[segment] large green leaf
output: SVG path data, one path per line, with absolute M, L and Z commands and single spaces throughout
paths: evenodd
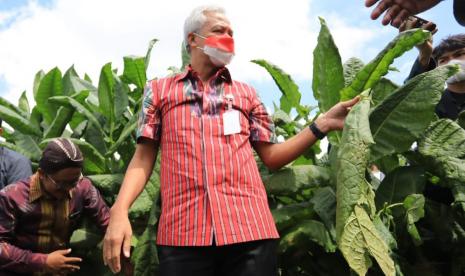
M 124 62 L 124 69 L 122 78 L 125 82 L 135 84 L 138 88 L 143 89 L 145 84 L 147 80 L 146 76 L 145 61 L 145 57 L 131 56 L 127 56 L 123 58 Z
M 276 225 L 279 231 L 281 232 L 287 228 L 291 226 L 295 225 L 299 222 L 304 219 L 311 219 L 314 215 L 315 211 L 314 213 L 311 202 L 301 202 L 303 203 L 298 203 L 287 205 L 277 209 L 272 210 L 272 214 Z
M 30 122 L 31 126 L 39 130 L 43 129 L 41 125 L 43 118 L 42 114 L 40 112 L 37 107 L 38 106 L 36 106 L 32 108 L 32 109 L 30 117 Z
M 107 137 L 107 136 L 100 123 L 90 110 L 84 105 L 82 104 L 77 100 L 71 97 L 67 96 L 57 96 L 49 98 L 49 101 L 69 105 L 75 108 L 75 111 L 84 115 L 98 130 L 102 136 L 103 137 Z
M 356 75 L 365 65 L 362 60 L 359 59 L 355 57 L 352 57 L 347 60 L 343 65 L 344 82 L 344 86 L 349 86 L 351 82 L 355 79 Z
M 99 130 L 95 125 L 96 124 L 87 124 L 84 135 L 83 136 L 85 140 L 90 142 L 102 155 L 106 157 L 110 157 L 111 156 L 106 156 L 107 150 L 107 143 L 104 141 L 106 140 L 104 136 L 102 136 L 100 131 Z
M 26 91 L 23 91 L 23 92 L 20 97 L 18 103 L 18 108 L 25 113 L 26 116 L 25 117 L 28 118 L 29 118 L 30 110 L 31 112 L 29 102 L 26 95 Z M 24 113 L 23 116 L 24 117 Z
M 465 209 L 465 130 L 455 122 L 448 119 L 440 119 L 433 123 L 425 132 L 418 144 L 418 150 L 426 159 L 428 163 L 427 165 L 434 173 L 442 178 L 451 190 L 455 200 L 454 204 L 461 206 L 463 212 Z
M 372 147 L 372 160 L 376 160 L 384 156 L 396 153 L 401 153 L 407 151 L 415 140 L 418 139 L 434 118 L 436 118 L 434 111 L 436 105 L 440 99 L 444 86 L 444 81 L 452 74 L 457 71 L 455 67 L 444 66 L 415 77 L 388 97 L 371 112 L 370 117 L 370 125 L 375 143 Z
M 63 95 L 71 95 L 77 92 L 74 86 L 72 79 L 75 78 L 79 78 L 78 74 L 77 73 L 74 68 L 74 65 L 67 70 L 63 76 Z
M 111 68 L 111 63 L 107 63 L 102 67 L 99 80 L 98 90 L 99 108 L 101 113 L 107 120 L 109 126 L 113 129 L 114 123 L 116 119 L 115 112 L 115 94 L 114 87 L 115 85 L 114 74 Z
M 357 73 L 356 77 L 348 87 L 344 88 L 341 92 L 341 100 L 346 100 L 351 99 L 359 94 L 363 91 L 372 88 L 380 79 L 383 76 L 388 72 L 390 66 L 394 60 L 405 52 L 409 50 L 414 46 L 421 43 L 426 40 L 431 36 L 429 32 L 419 29 L 413 29 L 401 33 L 392 41 L 369 63 L 361 70 Z
M 373 222 L 378 233 L 390 250 L 398 248 L 397 247 L 397 242 L 393 235 L 392 234 L 380 218 L 379 216 L 376 216 L 373 221 Z
M 291 76 L 286 73 L 281 69 L 277 66 L 270 63 L 264 60 L 252 60 L 252 62 L 261 66 L 266 69 L 271 76 L 283 95 L 281 98 L 281 104 L 280 109 L 284 111 L 289 114 L 289 113 L 294 106 L 299 113 L 300 110 L 300 104 L 301 94 L 298 87 L 294 81 L 292 80 Z
M 158 173 L 154 172 L 143 190 L 131 207 L 129 211 L 129 215 L 130 219 L 135 220 L 145 217 L 149 214 L 150 209 L 159 190 L 160 183 Z
M 331 235 L 331 236 L 335 241 L 336 235 L 335 227 L 336 209 L 336 195 L 331 187 L 324 187 L 316 190 L 310 202 L 313 204 L 313 208 L 315 212 L 316 212 L 323 222 Z
M 344 87 L 344 79 L 343 68 L 341 62 L 341 58 L 338 49 L 335 44 L 331 34 L 323 18 L 319 18 L 320 20 L 321 27 L 318 38 L 318 42 L 313 52 L 313 79 L 312 84 L 313 96 L 318 102 L 320 112 L 326 112 L 340 100 L 340 92 Z M 341 131 L 330 132 L 328 138 L 331 144 L 336 145 L 338 144 L 341 138 Z
M 159 207 L 160 203 L 160 195 L 158 192 L 156 196 L 157 197 L 153 198 L 148 221 L 147 226 L 141 237 L 139 239 L 137 245 L 132 254 L 131 259 L 132 263 L 134 263 L 134 275 L 147 276 L 158 275 L 158 265 L 159 263 L 156 245 L 156 227 L 160 213 L 161 212 Z
M 401 162 L 401 159 L 400 159 L 398 154 L 392 154 L 379 159 L 375 162 L 375 164 L 379 170 L 385 174 L 385 175 L 390 173 L 391 172 L 395 169 L 403 165 Z
M 55 105 L 57 104 L 48 100 L 54 96 L 59 96 L 63 95 L 62 77 L 61 72 L 58 68 L 54 68 L 45 75 L 40 82 L 37 92 L 34 97 L 36 104 L 38 109 L 42 114 L 46 123 L 50 124 L 56 116 L 57 111 L 59 106 Z
M 26 135 L 22 133 L 15 131 L 12 135 L 16 146 L 17 146 L 19 152 L 27 157 L 32 161 L 37 162 L 40 158 L 42 154 L 42 152 L 38 144 L 37 137 L 35 137 L 30 135 Z
M 86 174 L 97 174 L 106 173 L 107 171 L 105 159 L 99 152 L 99 151 L 88 142 L 77 139 L 71 138 L 74 143 L 79 146 L 85 158 L 84 159 L 83 169 Z
M 365 209 L 358 205 L 357 204 L 347 221 L 339 243 L 339 248 L 348 262 L 349 266 L 359 275 L 365 275 L 371 265 L 370 255 L 374 257 L 385 275 L 391 276 L 395 276 L 395 270 L 394 263 L 389 254 L 389 250 L 386 244 L 379 234 Z
M 369 145 L 373 143 L 368 120 L 368 114 L 370 107 L 370 98 L 364 95 L 358 104 L 354 106 L 346 118 L 341 143 L 338 151 L 335 170 L 337 181 L 337 200 L 336 223 L 337 237 L 339 241 L 349 216 L 353 213 L 353 209 L 356 204 L 365 204 L 366 208 L 372 213 L 374 212 L 374 195 L 369 184 L 365 178 L 365 174 L 368 163 L 369 153 Z
M 406 213 L 407 229 L 408 232 L 412 238 L 414 244 L 418 246 L 422 244 L 422 240 L 418 231 L 415 225 L 420 219 L 424 217 L 425 213 L 424 208 L 425 203 L 425 199 L 423 195 L 419 194 L 411 194 L 405 198 L 403 204 Z
M 33 95 L 34 99 L 35 99 L 39 89 L 39 84 L 40 86 L 41 81 L 45 75 L 45 72 L 42 70 L 41 70 L 36 73 L 33 84 Z
M 400 167 L 388 174 L 387 174 L 376 191 L 376 195 L 375 200 L 377 209 L 382 209 L 385 204 L 393 204 L 403 202 L 406 197 L 411 194 L 422 193 L 427 179 L 425 169 L 420 166 L 408 166 L 404 167 Z
M 120 147 L 122 143 L 132 136 L 132 135 L 137 127 L 137 116 L 133 116 L 133 117 L 125 126 L 119 137 L 115 143 L 111 145 L 110 149 L 106 152 L 106 156 L 110 156 L 111 155 Z
M 129 102 L 128 101 L 128 94 L 130 91 L 128 86 L 126 83 L 122 82 L 120 78 L 115 74 L 113 75 L 114 83 L 114 101 L 115 123 L 115 128 L 117 124 L 121 122 L 121 118 L 124 112 L 127 110 Z
M 1 105 L 0 106 L 0 118 L 7 123 L 16 130 L 21 132 L 25 134 L 37 136 L 42 136 L 42 134 L 40 130 L 37 126 L 33 124 L 27 119 L 23 117 L 8 107 Z
M 454 197 L 454 204 L 458 204 L 462 208 L 462 212 L 465 212 L 465 159 L 461 159 L 453 157 L 444 157 L 436 159 L 436 168 L 435 172 L 439 175 L 444 178 Z
M 307 220 L 301 220 L 299 224 L 294 227 L 286 234 L 281 238 L 279 246 L 279 250 L 282 252 L 286 250 L 290 247 L 295 247 L 307 243 L 308 241 L 312 241 L 318 244 L 324 248 L 326 252 L 335 252 L 336 248 L 336 245 L 331 238 L 330 234 L 326 229 L 323 223 L 315 220 L 305 219 Z
M 313 165 L 297 165 L 295 166 L 287 167 L 274 173 L 270 176 L 263 179 L 267 192 L 274 195 L 293 195 L 300 190 L 311 187 L 324 186 L 329 182 L 329 171 L 327 168 Z
M 156 237 L 157 231 L 155 226 L 149 225 L 145 230 L 142 235 L 139 239 L 138 244 L 135 249 L 133 253 L 132 259 L 134 263 L 134 275 L 149 276 L 153 275 L 157 275 L 159 262 L 158 257 L 156 245 Z
M 7 108 L 13 111 L 22 117 L 26 119 L 30 118 L 29 117 L 29 113 L 23 110 L 2 97 L 0 97 L 0 106 L 6 107 Z M 24 92 L 23 93 L 24 95 Z
M 97 175 L 89 175 L 87 176 L 92 182 L 94 186 L 98 188 L 101 192 L 103 194 L 108 196 L 109 195 L 117 194 L 123 180 L 124 176 L 123 174 L 101 174 Z
M 374 215 L 375 210 L 374 201 L 374 194 L 371 187 L 364 177 L 369 158 L 369 146 L 373 143 L 368 120 L 368 115 L 370 108 L 370 99 L 365 91 L 359 103 L 354 106 L 346 119 L 340 147 L 338 151 L 337 170 L 337 198 L 336 221 L 336 235 L 339 247 L 350 267 L 360 275 L 365 275 L 371 264 L 370 255 L 374 257 L 381 268 L 386 275 L 395 275 L 394 263 L 389 255 L 387 246 L 379 235 L 370 217 Z
M 312 83 L 313 95 L 318 102 L 320 112 L 326 112 L 340 100 L 340 91 L 344 86 L 343 69 L 339 52 L 324 19 L 320 18 L 321 29 L 319 33 L 317 45 L 313 52 L 313 79 Z
M 61 106 L 58 111 L 57 115 L 50 125 L 46 130 L 44 134 L 44 139 L 62 136 L 65 129 L 69 122 L 73 119 L 74 109 L 72 106 Z M 73 99 L 77 100 L 80 103 L 84 103 L 90 92 L 86 90 L 79 91 L 74 94 L 70 95 Z M 71 88 L 67 93 L 72 93 L 70 92 L 76 91 Z
M 61 136 L 66 127 L 66 126 L 71 119 L 74 112 L 75 111 L 71 108 L 62 106 L 58 109 L 57 115 L 48 128 L 45 132 L 43 138 L 45 139 L 50 138 L 57 137 Z
M 88 103 L 93 106 L 98 107 L 99 103 L 98 102 L 98 89 L 90 82 L 86 80 L 84 80 L 74 76 L 71 76 L 70 79 L 70 87 L 69 87 L 71 95 L 84 91 L 89 91 L 89 93 L 87 99 Z
M 418 149 L 420 153 L 426 156 L 437 157 L 453 157 L 465 159 L 465 130 L 462 128 L 455 122 L 448 119 L 441 119 L 434 122 L 427 128 L 418 144 Z
M 90 82 L 86 80 L 79 78 L 75 73 L 73 69 L 65 74 L 64 79 L 65 93 L 66 95 L 71 96 L 77 100 L 80 104 L 84 105 L 88 104 L 89 108 L 93 110 L 93 107 L 98 107 L 98 92 L 96 87 Z M 87 124 L 85 116 L 79 113 L 74 112 L 72 118 L 69 122 L 70 127 L 73 131 L 73 137 L 81 137 L 83 130 Z M 80 93 L 87 93 L 87 97 L 83 98 L 74 96 Z
M 375 85 L 373 89 L 372 94 L 373 107 L 378 105 L 380 103 L 397 89 L 399 88 L 399 86 L 388 79 L 384 78 L 381 78 L 379 82 Z

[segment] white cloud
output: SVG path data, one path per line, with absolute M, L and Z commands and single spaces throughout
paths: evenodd
M 107 62 L 113 62 L 114 66 L 122 70 L 122 57 L 126 55 L 145 55 L 148 41 L 153 38 L 160 39 L 153 50 L 151 62 L 148 73 L 149 77 L 162 76 L 167 73 L 166 69 L 172 65 L 180 66 L 180 47 L 182 39 L 182 27 L 184 19 L 194 7 L 204 3 L 198 0 L 189 1 L 189 5 L 180 0 L 166 1 L 134 0 L 129 5 L 127 1 L 102 0 L 98 1 L 86 0 L 75 1 L 69 0 L 58 0 L 52 8 L 45 8 L 38 5 L 33 1 L 19 10 L 16 20 L 10 27 L 0 31 L 0 59 L 1 63 L 0 72 L 9 86 L 7 93 L 2 93 L 7 99 L 15 102 L 23 90 L 28 90 L 30 98 L 34 74 L 41 69 L 47 71 L 57 66 L 63 71 L 73 64 L 81 75 L 86 72 L 97 82 L 101 66 Z M 215 1 L 225 7 L 236 31 L 235 35 L 238 54 L 230 67 L 236 79 L 248 80 L 263 80 L 266 75 L 264 70 L 248 61 L 254 58 L 265 58 L 281 66 L 292 74 L 301 74 L 311 61 L 310 50 L 315 37 L 309 30 L 307 17 L 311 2 L 307 0 L 297 0 L 291 5 L 286 5 L 287 13 L 292 15 L 284 18 L 282 1 Z
M 80 75 L 87 73 L 97 82 L 101 66 L 108 62 L 112 62 L 114 68 L 122 69 L 122 57 L 126 55 L 145 55 L 148 41 L 153 38 L 159 39 L 153 50 L 148 74 L 149 78 L 166 75 L 168 66 L 180 66 L 180 47 L 182 39 L 182 28 L 184 19 L 194 7 L 205 3 L 199 0 L 183 1 L 179 0 L 165 1 L 141 0 L 126 1 L 118 0 L 79 0 L 57 0 L 51 8 L 44 8 L 32 1 L 25 7 L 0 16 L 6 18 L 14 12 L 17 20 L 7 28 L 0 31 L 0 76 L 7 82 L 7 91 L 0 91 L 2 95 L 11 101 L 16 102 L 22 91 L 27 90 L 30 100 L 34 74 L 41 69 L 48 71 L 57 65 L 63 72 L 73 64 Z M 224 6 L 235 30 L 235 35 L 237 55 L 230 68 L 234 77 L 241 80 L 263 82 L 272 81 L 265 70 L 248 61 L 252 59 L 265 59 L 278 65 L 298 80 L 311 80 L 312 68 L 312 51 L 315 46 L 319 27 L 316 15 L 312 13 L 311 6 L 318 4 L 310 0 L 295 0 L 285 5 L 280 1 L 275 0 L 235 1 L 219 0 L 214 3 Z M 331 15 L 326 18 L 344 59 L 362 52 L 367 43 L 376 36 L 377 30 L 367 30 L 363 28 L 351 27 L 335 15 Z
M 0 12 L 0 22 L 7 22 L 9 21 L 17 15 L 17 12 L 7 11 L 2 11 L 4 12 Z M 0 27 L 2 26 L 1 24 Z

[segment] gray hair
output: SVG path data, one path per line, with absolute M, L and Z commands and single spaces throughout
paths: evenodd
M 188 35 L 193 32 L 198 32 L 205 23 L 207 19 L 204 13 L 210 12 L 214 12 L 218 13 L 225 14 L 225 10 L 221 6 L 215 5 L 203 5 L 205 6 L 200 6 L 194 9 L 191 13 L 186 19 L 184 25 L 184 40 L 183 42 L 185 46 L 188 53 L 190 54 L 190 48 L 188 42 Z

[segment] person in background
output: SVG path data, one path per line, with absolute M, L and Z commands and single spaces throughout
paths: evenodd
M 10 149 L 0 146 L 0 189 L 11 183 L 13 183 L 19 180 L 25 179 L 32 175 L 31 163 L 28 158 Z M 2 120 L 0 118 L 0 137 L 3 132 L 2 124 Z
M 146 86 L 138 130 L 136 151 L 130 163 L 116 201 L 111 210 L 110 221 L 104 241 L 104 260 L 114 273 L 121 271 L 120 256 L 129 257 L 132 231 L 128 216 L 128 209 L 143 189 L 151 174 L 159 149 L 161 153 L 161 216 L 159 220 L 157 241 L 160 275 L 164 276 L 261 275 L 272 276 L 277 274 L 276 250 L 279 236 L 268 205 L 267 195 L 254 158 L 253 149 L 268 168 L 276 170 L 295 159 L 329 131 L 342 129 L 348 112 L 359 98 L 339 103 L 316 119 L 313 124 L 283 143 L 276 143 L 273 123 L 254 88 L 244 83 L 234 80 L 226 66 L 234 55 L 233 29 L 222 8 L 215 6 L 204 6 L 194 9 L 185 22 L 184 29 L 185 44 L 191 57 L 191 64 L 180 74 L 151 81 Z
M 82 176 L 83 156 L 80 150 L 71 140 L 64 138 L 56 138 L 47 144 L 42 154 L 37 172 L 29 178 L 11 184 L 0 190 L 0 275 L 64 275 L 79 269 L 80 258 L 72 257 L 69 243 L 71 235 L 78 226 L 81 217 L 87 215 L 104 232 L 109 222 L 109 210 L 96 188 L 92 184 L 90 180 Z
M 385 25 L 390 24 L 398 28 L 408 17 L 425 11 L 435 6 L 443 0 L 365 0 L 365 6 L 370 7 L 377 4 L 371 14 L 371 18 L 374 20 L 378 18 L 382 14 L 386 12 L 382 20 L 382 24 Z M 465 26 L 465 0 L 454 0 L 453 11 L 455 18 L 460 25 Z
M 416 46 L 419 52 L 419 56 L 415 61 L 410 73 L 406 81 L 420 74 L 434 69 L 438 66 L 450 64 L 458 64 L 460 68 L 459 72 L 447 80 L 445 89 L 438 104 L 434 110 L 439 118 L 444 118 L 456 120 L 461 112 L 465 111 L 465 34 L 458 34 L 449 36 L 444 39 L 433 49 L 433 44 L 432 39 Z M 434 185 L 426 185 L 424 193 L 426 197 L 449 206 L 454 200 L 453 196 L 450 189 Z M 398 31 L 402 31 L 414 28 L 417 23 L 414 21 L 404 21 Z M 425 29 L 430 28 L 430 22 L 422 26 Z M 433 30 L 432 34 L 436 33 Z
M 452 120 L 456 120 L 460 112 L 465 111 L 465 33 L 448 36 L 444 39 L 433 49 L 432 39 L 425 42 L 417 47 L 419 51 L 419 55 L 414 64 L 407 79 L 408 80 L 422 73 L 432 70 L 438 66 L 450 64 L 456 64 L 460 67 L 460 71 L 456 74 L 448 79 L 446 83 L 446 88 L 436 108 L 436 113 L 439 118 L 447 118 Z M 414 27 L 415 22 L 405 21 L 400 27 L 400 32 Z M 429 23 L 423 26 L 423 28 L 428 28 Z M 436 33 L 433 30 L 432 34 Z

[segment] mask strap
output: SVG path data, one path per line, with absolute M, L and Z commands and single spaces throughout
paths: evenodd
M 193 34 L 203 39 L 205 39 L 207 38 L 195 32 L 193 32 Z

